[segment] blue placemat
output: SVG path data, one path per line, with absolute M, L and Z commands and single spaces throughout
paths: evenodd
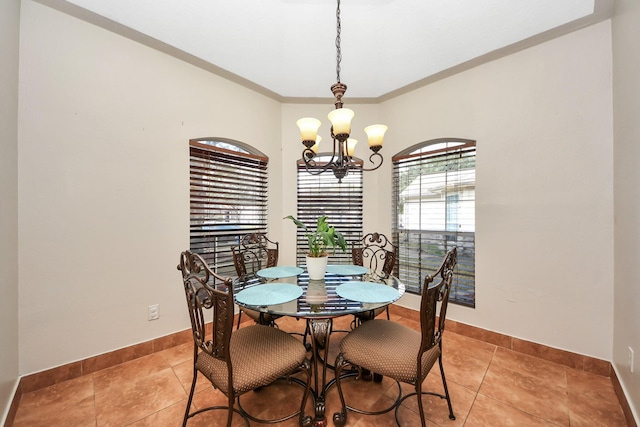
M 378 283 L 368 282 L 361 282 L 353 281 L 342 284 L 336 288 L 336 293 L 343 298 L 364 303 L 382 303 L 394 301 L 398 298 L 399 294 L 398 290 L 392 287 Z
M 277 266 L 259 270 L 256 274 L 261 277 L 266 278 L 274 279 L 279 278 L 291 277 L 296 276 L 300 274 L 304 271 L 302 268 L 294 266 Z
M 263 306 L 281 304 L 297 299 L 302 295 L 303 291 L 299 286 L 285 283 L 270 283 L 268 284 L 258 285 L 243 290 L 236 295 L 236 301 L 246 305 L 259 306 Z
M 370 270 L 362 266 L 354 265 L 327 265 L 327 272 L 343 276 L 348 276 L 361 275 L 366 273 Z

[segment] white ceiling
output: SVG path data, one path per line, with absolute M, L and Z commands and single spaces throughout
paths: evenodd
M 341 0 L 342 38 L 342 61 L 341 80 L 348 85 L 347 98 L 381 99 L 469 65 L 488 60 L 609 17 L 614 0 Z M 181 52 L 196 62 L 200 60 L 226 75 L 257 86 L 273 96 L 281 99 L 331 97 L 329 88 L 336 80 L 336 0 L 38 0 L 59 9 L 73 7 L 109 29 L 143 35 L 147 41 L 153 40 L 175 52 Z

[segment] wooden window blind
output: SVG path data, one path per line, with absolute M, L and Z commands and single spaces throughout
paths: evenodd
M 340 184 L 330 169 L 318 175 L 313 175 L 307 172 L 303 162 L 298 160 L 297 169 L 297 218 L 309 227 L 315 229 L 318 216 L 327 215 L 329 224 L 333 226 L 343 234 L 348 244 L 347 251 L 343 252 L 337 247 L 335 254 L 329 253 L 329 264 L 352 264 L 350 247 L 351 242 L 362 238 L 363 206 L 363 183 L 361 170 L 351 170 Z M 302 230 L 297 229 L 297 264 L 302 266 L 306 262 L 305 258 L 308 253 L 308 242 Z
M 394 225 L 393 234 L 394 243 L 399 246 L 398 275 L 407 286 L 407 291 L 420 294 L 425 276 L 436 271 L 443 259 L 445 253 L 455 245 L 458 250 L 458 262 L 450 296 L 450 302 L 475 308 L 475 164 L 476 146 L 475 141 L 460 139 L 437 139 L 416 145 L 393 157 L 393 197 L 394 201 L 393 218 Z
M 251 232 L 267 232 L 267 157 L 249 152 L 247 145 L 223 140 L 190 140 L 190 249 L 203 256 L 207 263 L 221 275 L 232 276 L 236 275 L 230 246 L 237 245 L 241 236 Z

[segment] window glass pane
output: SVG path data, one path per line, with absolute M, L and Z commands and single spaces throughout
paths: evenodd
M 266 232 L 267 186 L 267 158 L 259 154 L 252 154 L 247 150 L 228 141 L 201 141 L 191 140 L 190 145 L 190 249 L 203 256 L 207 263 L 221 275 L 236 276 L 230 247 L 236 245 L 242 235 L 253 232 Z
M 398 267 L 400 279 L 406 283 L 409 292 L 420 293 L 425 276 L 437 270 L 446 252 L 454 246 L 458 247 L 458 264 L 450 297 L 451 302 L 473 307 L 475 303 L 475 142 L 466 140 L 438 140 L 417 145 L 393 158 L 394 199 L 394 241 L 399 247 Z

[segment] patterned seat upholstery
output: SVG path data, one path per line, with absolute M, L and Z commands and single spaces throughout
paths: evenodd
M 194 341 L 193 377 L 183 422 L 184 427 L 188 419 L 204 411 L 222 409 L 227 410 L 227 427 L 231 426 L 234 412 L 240 414 L 249 426 L 249 420 L 272 423 L 280 422 L 299 416 L 299 425 L 309 425 L 312 418 L 304 416 L 304 409 L 310 389 L 311 370 L 305 346 L 286 332 L 265 325 L 253 325 L 233 331 L 234 308 L 233 283 L 231 279 L 222 277 L 213 272 L 200 255 L 185 250 L 181 255 L 178 267 L 182 274 L 184 289 L 191 322 Z M 304 386 L 299 410 L 276 420 L 260 420 L 246 412 L 240 404 L 240 394 L 266 386 L 285 376 L 288 381 Z M 227 406 L 214 406 L 190 412 L 192 402 L 199 371 L 215 386 L 228 397 Z M 301 372 L 305 381 L 291 375 Z
M 457 251 L 455 247 L 446 254 L 442 264 L 435 275 L 425 277 L 420 309 L 420 332 L 400 324 L 385 319 L 375 319 L 364 322 L 345 336 L 340 345 L 340 352 L 336 359 L 336 382 L 342 406 L 341 412 L 334 413 L 334 424 L 339 427 L 346 423 L 348 410 L 371 415 L 379 415 L 395 409 L 396 422 L 400 425 L 398 418 L 398 409 L 404 400 L 414 395 L 418 397 L 418 406 L 422 427 L 426 425 L 421 395 L 426 394 L 435 395 L 447 400 L 450 419 L 455 419 L 447 386 L 442 360 L 442 342 L 449 296 L 455 266 L 457 262 Z M 395 402 L 388 408 L 371 412 L 347 405 L 341 384 L 344 378 L 358 375 L 363 371 L 370 371 L 394 379 L 398 382 L 398 396 Z M 434 365 L 438 361 L 445 394 L 422 391 L 422 383 Z M 415 386 L 415 391 L 402 397 L 400 381 Z M 354 366 L 357 370 L 346 371 L 343 375 L 343 369 L 347 366 Z M 440 302 L 440 315 L 436 316 L 437 301 Z M 438 283 L 434 283 L 435 278 L 439 279 Z M 358 379 L 363 380 L 361 374 Z
M 306 349 L 299 342 L 283 331 L 263 325 L 255 325 L 235 331 L 232 335 L 230 345 L 230 356 L 233 369 L 233 388 L 236 393 L 241 393 L 271 384 L 275 380 L 292 372 L 302 365 L 306 357 Z M 218 388 L 226 394 L 229 389 L 226 362 L 205 352 L 199 352 L 195 368 L 204 375 Z
M 420 377 L 425 377 L 440 355 L 440 347 L 436 345 L 422 355 L 422 374 L 417 373 L 417 355 L 420 347 L 421 333 L 394 322 L 380 319 L 370 320 L 357 327 L 358 333 L 345 337 L 341 346 L 343 357 L 354 365 L 367 367 L 380 375 L 388 376 L 403 382 L 413 384 Z

